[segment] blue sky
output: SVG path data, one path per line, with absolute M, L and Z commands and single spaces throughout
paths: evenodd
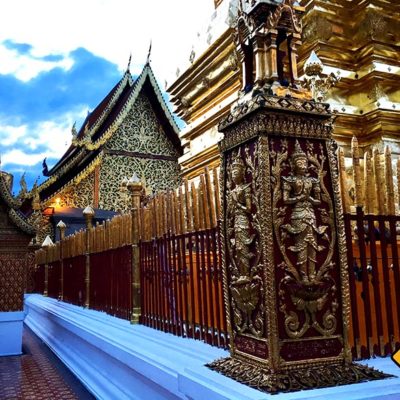
M 63 0 L 14 0 L 0 5 L 0 90 L 0 141 L 1 169 L 14 174 L 14 192 L 18 193 L 20 177 L 25 171 L 28 189 L 39 176 L 42 182 L 42 162 L 45 157 L 50 168 L 70 145 L 72 124 L 76 121 L 78 129 L 85 117 L 107 94 L 121 77 L 127 65 L 129 55 L 132 54 L 131 72 L 137 76 L 145 62 L 150 41 L 152 41 L 152 66 L 161 88 L 165 88 L 165 82 L 172 83 L 176 77 L 177 67 L 182 71 L 187 64 L 193 43 L 199 36 L 200 29 L 205 26 L 213 10 L 213 0 L 205 0 L 206 5 L 196 0 L 189 0 L 134 2 L 130 0 L 71 0 L 67 2 Z M 186 15 L 196 15 L 196 19 L 183 17 Z

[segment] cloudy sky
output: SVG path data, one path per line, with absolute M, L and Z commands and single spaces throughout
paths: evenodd
M 152 41 L 151 64 L 162 89 L 173 82 L 177 68 L 188 62 L 193 43 L 202 35 L 213 12 L 213 0 L 48 0 L 14 0 L 0 2 L 0 141 L 1 169 L 14 174 L 14 191 L 18 193 L 20 176 L 25 170 L 29 189 L 41 172 L 42 161 L 46 156 L 49 168 L 56 162 L 70 144 L 72 124 L 76 121 L 78 129 L 88 112 L 96 106 L 121 77 L 132 53 L 131 71 L 133 75 L 139 74 L 146 59 L 150 41 Z

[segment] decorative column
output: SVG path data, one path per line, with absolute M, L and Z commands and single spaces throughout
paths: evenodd
M 92 228 L 92 221 L 95 214 L 93 209 L 89 204 L 83 211 L 83 215 L 85 219 L 86 225 L 86 251 L 85 256 L 86 254 L 85 273 L 85 308 L 89 308 L 90 304 L 90 232 Z
M 140 227 L 140 213 L 139 215 L 143 185 L 135 172 L 128 182 L 127 187 L 131 194 L 131 204 L 132 226 L 132 300 L 132 309 L 131 322 L 132 324 L 139 323 L 141 314 L 141 299 L 140 276 L 140 255 L 139 251 Z
M 278 31 L 272 28 L 268 34 L 268 38 L 266 42 L 267 49 L 266 54 L 267 60 L 266 60 L 268 72 L 268 77 L 273 81 L 278 81 L 278 71 L 277 67 L 278 63 L 277 52 L 277 45 L 276 40 L 277 42 Z
M 250 101 L 239 103 L 218 127 L 225 137 L 220 143 L 223 214 L 222 226 L 224 295 L 230 338 L 231 357 L 214 361 L 209 367 L 236 380 L 267 392 L 283 392 L 353 383 L 364 380 L 377 379 L 387 376 L 366 366 L 353 364 L 348 335 L 350 320 L 350 299 L 345 235 L 339 184 L 339 177 L 336 142 L 332 138 L 332 119 L 328 104 L 293 98 L 281 98 L 265 94 L 254 94 Z
M 49 273 L 48 258 L 49 258 L 48 251 L 49 247 L 53 245 L 53 243 L 50 237 L 48 236 L 46 236 L 46 237 L 42 244 L 42 248 L 44 249 L 46 253 L 45 258 L 46 256 L 45 270 L 45 274 L 44 291 L 43 295 L 47 297 L 48 295 L 48 271 Z
M 59 300 L 63 301 L 64 287 L 64 269 L 63 256 L 64 258 L 63 249 L 63 242 L 65 238 L 65 233 L 66 225 L 61 219 L 57 225 L 57 227 L 60 232 L 60 285 Z
M 259 88 L 263 86 L 265 82 L 266 74 L 266 58 L 265 39 L 258 31 L 252 39 L 252 43 L 254 55 L 255 65 L 255 75 L 254 84 Z

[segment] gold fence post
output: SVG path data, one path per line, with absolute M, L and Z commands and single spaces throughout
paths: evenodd
M 63 242 L 65 238 L 65 233 L 66 225 L 61 219 L 57 225 L 57 227 L 60 232 L 60 281 L 60 285 L 59 300 L 63 301 L 64 287 L 64 269 L 63 256 L 64 258 L 63 251 Z
M 45 256 L 45 261 L 46 259 L 45 266 L 45 275 L 44 290 L 43 295 L 47 297 L 48 295 L 48 268 L 49 270 L 48 262 L 48 258 L 49 254 L 48 253 L 48 249 L 53 243 L 50 237 L 48 236 L 46 236 L 46 237 L 42 244 L 42 247 L 46 253 Z
M 131 194 L 131 203 L 132 225 L 132 302 L 132 308 L 131 323 L 133 324 L 138 323 L 141 315 L 140 268 L 139 237 L 140 227 L 140 218 L 139 213 L 142 190 L 142 184 L 135 172 L 128 182 L 127 186 Z
M 90 231 L 92 227 L 92 221 L 95 214 L 93 209 L 89 204 L 83 211 L 83 216 L 85 217 L 86 225 L 86 235 L 85 233 L 86 241 L 86 254 L 85 252 L 86 259 L 85 266 L 86 264 L 85 275 L 85 287 L 86 291 L 85 298 L 85 308 L 89 308 L 90 304 Z

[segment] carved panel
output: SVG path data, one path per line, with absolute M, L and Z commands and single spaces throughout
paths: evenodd
M 275 248 L 276 280 L 278 287 L 278 305 L 279 335 L 282 340 L 298 340 L 312 337 L 329 338 L 342 332 L 342 321 L 340 307 L 340 267 L 337 255 L 337 237 L 335 223 L 335 205 L 332 197 L 331 182 L 328 166 L 329 162 L 324 142 L 310 139 L 301 141 L 282 138 L 270 138 L 270 148 L 273 220 Z M 293 360 L 293 355 L 287 355 L 287 360 Z
M 94 172 L 93 172 L 83 179 L 76 185 L 72 185 L 68 187 L 58 195 L 56 197 L 59 197 L 61 201 L 60 206 L 84 208 L 88 205 L 93 205 L 94 197 Z M 55 197 L 47 203 L 49 205 L 55 201 Z
M 154 112 L 150 102 L 142 91 L 138 96 L 132 109 L 113 136 L 106 145 L 107 149 L 135 152 L 146 154 L 163 155 L 178 157 L 178 153 L 166 135 Z
M 265 328 L 263 274 L 261 239 L 260 202 L 260 174 L 258 162 L 258 143 L 253 142 L 232 151 L 226 158 L 226 217 L 225 228 L 226 266 L 228 270 L 228 285 L 230 294 L 231 322 L 234 338 L 234 342 L 240 351 L 249 351 L 254 348 L 254 355 L 267 354 L 266 343 L 253 340 L 265 337 Z
M 134 172 L 143 180 L 146 188 L 156 191 L 165 190 L 177 187 L 179 180 L 179 166 L 177 162 L 173 161 L 154 159 L 138 158 L 114 155 L 107 155 L 104 158 L 100 173 L 100 181 L 99 208 L 118 210 L 123 209 L 121 202 L 120 184 L 124 176 L 131 177 Z
M 7 252 L 0 252 L 0 312 L 19 311 L 23 309 L 23 298 L 25 279 L 26 253 L 22 252 L 14 252 L 9 251 Z

